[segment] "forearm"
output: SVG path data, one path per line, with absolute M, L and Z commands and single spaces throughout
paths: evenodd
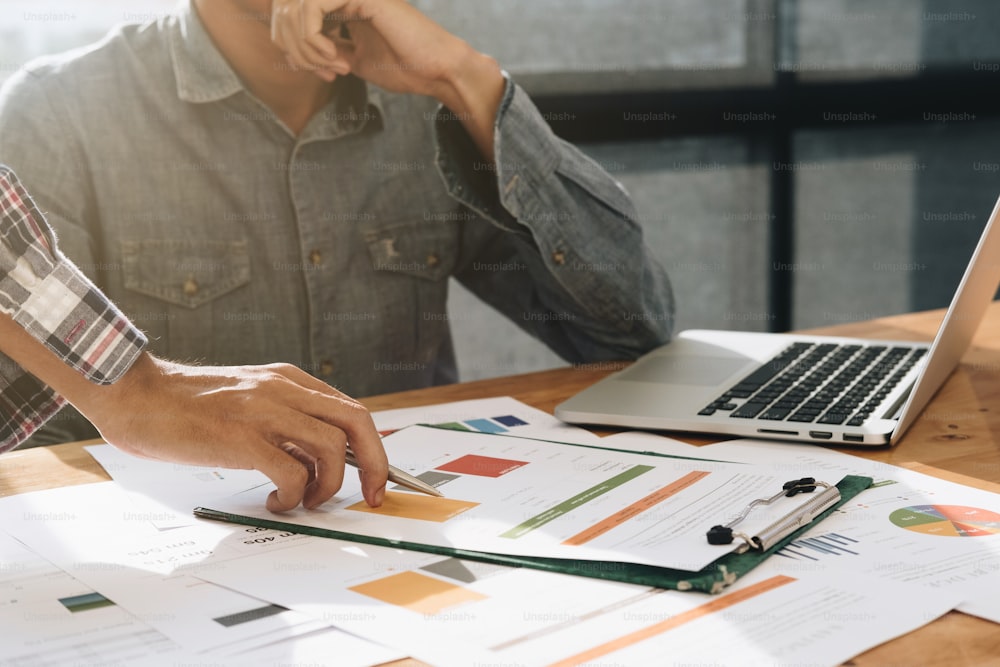
M 495 123 L 505 89 L 505 80 L 497 61 L 468 47 L 467 56 L 456 59 L 456 66 L 435 96 L 442 104 L 455 114 L 486 161 L 493 162 L 495 158 Z
M 93 420 L 111 412 L 108 407 L 119 401 L 124 387 L 123 380 L 134 372 L 134 367 L 139 364 L 139 360 L 114 384 L 103 385 L 89 381 L 76 369 L 71 366 L 26 331 L 7 314 L 0 312 L 0 350 L 25 370 L 43 382 Z M 140 355 L 143 364 L 149 363 L 146 352 Z M 102 426 L 96 420 L 94 425 Z
M 461 278 L 473 291 L 553 347 L 561 356 L 572 361 L 633 357 L 670 338 L 673 327 L 674 301 L 667 275 L 646 246 L 633 201 L 621 185 L 596 162 L 554 135 L 525 93 L 510 82 L 500 113 L 495 171 L 475 170 L 474 147 L 454 119 L 440 118 L 437 125 L 441 171 L 451 195 L 482 214 L 506 235 L 486 230 L 465 255 L 481 265 L 522 266 L 524 270 L 493 275 L 467 267 Z
M 558 269 L 551 268 L 533 239 L 498 230 L 487 230 L 474 253 L 475 260 L 458 276 L 465 286 L 532 335 L 543 341 L 566 361 L 574 363 L 635 358 L 670 338 L 673 324 L 673 297 L 665 275 L 639 240 L 616 243 L 597 262 L 583 262 L 579 258 L 566 260 Z M 635 248 L 635 254 L 628 254 L 627 247 Z

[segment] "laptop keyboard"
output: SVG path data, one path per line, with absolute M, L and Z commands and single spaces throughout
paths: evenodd
M 698 413 L 705 416 L 728 412 L 731 418 L 755 418 L 764 420 L 860 426 L 927 351 L 922 348 L 851 345 L 824 343 L 794 343 L 736 384 Z

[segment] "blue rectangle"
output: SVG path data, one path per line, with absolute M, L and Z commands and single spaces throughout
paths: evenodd
M 492 418 L 496 421 L 508 427 L 512 427 L 526 425 L 528 423 L 515 416 L 511 415 L 507 415 Z
M 479 431 L 487 433 L 503 433 L 508 430 L 494 422 L 487 419 L 473 419 L 463 422 L 467 425 Z

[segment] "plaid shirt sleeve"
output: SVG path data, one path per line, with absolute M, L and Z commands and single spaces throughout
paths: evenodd
M 147 344 L 146 338 L 56 247 L 54 235 L 34 203 L 10 169 L 0 164 L 0 309 L 63 360 L 94 383 L 111 384 L 125 373 Z M 0 352 L 0 452 L 12 448 L 28 437 L 63 405 L 63 398 Z

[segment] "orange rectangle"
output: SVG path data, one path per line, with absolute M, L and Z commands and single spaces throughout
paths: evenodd
M 548 667 L 573 667 L 582 663 L 590 662 L 596 659 L 664 633 L 686 623 L 723 610 L 797 580 L 783 575 L 778 575 L 719 598 L 645 628 L 641 629 L 552 664 Z
M 414 519 L 442 523 L 476 506 L 480 503 L 437 497 L 414 493 L 386 491 L 382 506 L 375 508 L 371 507 L 363 501 L 345 508 L 351 510 L 408 519 Z
M 653 507 L 664 500 L 684 490 L 710 474 L 703 471 L 694 471 L 647 496 L 624 508 L 585 530 L 563 541 L 563 545 L 578 546 L 597 538 L 641 513 Z
M 369 597 L 422 614 L 434 615 L 446 609 L 462 604 L 487 599 L 485 595 L 462 587 L 412 571 L 407 571 L 348 588 L 350 590 Z

